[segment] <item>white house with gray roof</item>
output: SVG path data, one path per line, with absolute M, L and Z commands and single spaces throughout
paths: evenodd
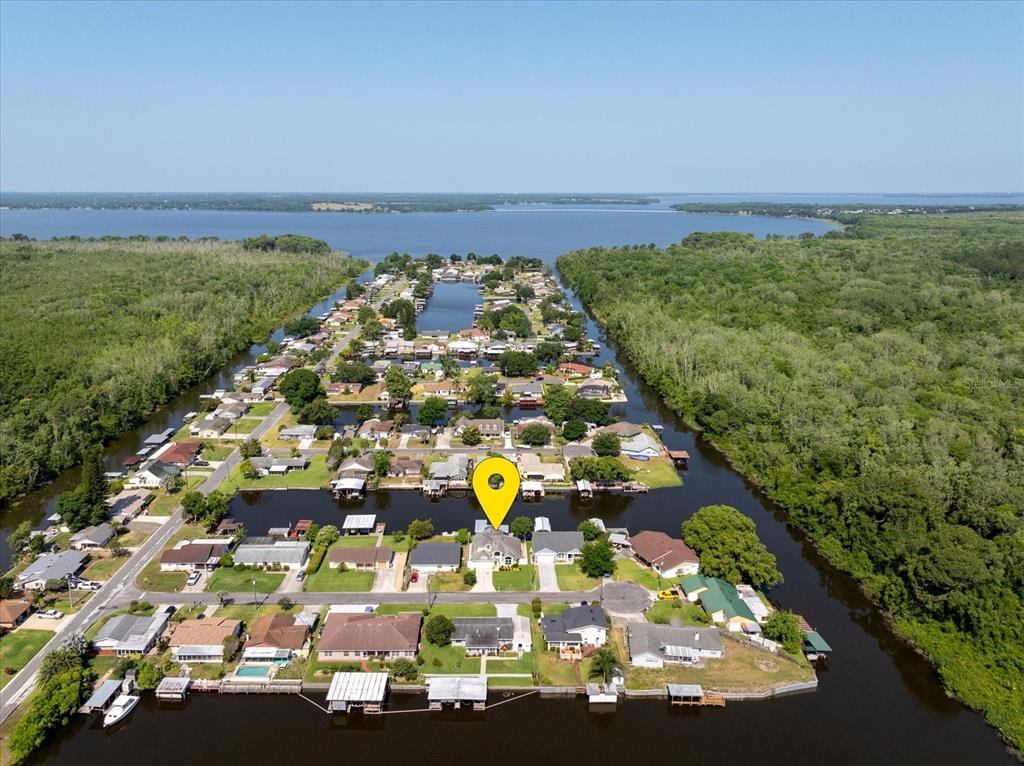
M 473 535 L 467 565 L 471 569 L 522 565 L 527 563 L 523 550 L 524 546 L 520 540 L 516 537 L 491 528 L 487 528 Z
M 583 646 L 603 646 L 607 640 L 608 621 L 604 612 L 598 605 L 583 605 L 575 607 L 571 607 L 560 614 L 543 616 L 541 626 L 545 642 L 549 649 L 580 651 Z
M 533 535 L 533 551 L 534 561 L 539 564 L 550 563 L 570 563 L 575 561 L 580 557 L 584 541 L 583 532 L 575 531 L 535 531 Z
M 99 525 L 87 527 L 72 535 L 69 542 L 71 548 L 75 550 L 85 550 L 101 548 L 107 544 L 114 536 L 113 526 L 106 522 Z
M 234 562 L 244 564 L 260 566 L 278 565 L 292 567 L 301 567 L 306 563 L 310 546 L 309 542 L 290 540 L 281 540 L 265 541 L 261 539 L 257 542 L 250 542 L 239 545 L 233 555 Z
M 626 635 L 631 666 L 653 668 L 661 669 L 667 664 L 692 664 L 699 663 L 706 659 L 718 659 L 724 655 L 724 646 L 718 630 L 711 626 L 693 627 L 676 627 L 665 625 L 642 623 L 629 623 L 626 627 Z
M 16 581 L 19 587 L 26 590 L 45 590 L 50 582 L 59 581 L 76 574 L 81 570 L 88 558 L 88 554 L 80 551 L 69 550 L 56 553 L 42 554 L 20 573 L 16 577 Z
M 532 642 L 529 618 L 518 616 L 510 617 L 452 617 L 454 629 L 451 639 L 452 646 L 465 648 L 467 655 L 493 655 L 502 652 L 528 652 L 532 650 Z
M 163 610 L 151 616 L 119 615 L 111 618 L 103 625 L 93 638 L 92 643 L 98 653 L 122 656 L 137 654 L 145 654 L 153 648 L 166 628 L 170 615 Z
M 455 572 L 461 567 L 462 546 L 457 543 L 420 543 L 409 555 L 409 563 L 411 567 L 421 573 Z

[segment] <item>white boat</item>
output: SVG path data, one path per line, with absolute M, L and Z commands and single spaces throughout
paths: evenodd
M 141 699 L 140 696 L 132 694 L 120 694 L 115 700 L 104 716 L 103 721 L 103 727 L 113 726 L 128 716 Z

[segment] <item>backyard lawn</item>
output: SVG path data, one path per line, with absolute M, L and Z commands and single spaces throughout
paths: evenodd
M 259 570 L 241 570 L 229 569 L 221 567 L 217 569 L 209 579 L 205 591 L 214 593 L 224 591 L 231 593 L 249 592 L 253 590 L 253 579 L 255 579 L 255 590 L 259 593 L 272 593 L 280 586 L 285 576 L 283 572 L 270 572 Z
M 565 591 L 587 591 L 594 588 L 600 584 L 600 579 L 590 577 L 582 573 L 578 565 L 574 563 L 572 564 L 556 564 L 555 567 L 558 585 L 560 590 Z
M 438 673 L 443 674 L 480 674 L 480 659 L 476 657 L 465 657 L 465 648 L 452 646 L 438 647 L 423 639 L 420 646 L 420 654 L 426 662 L 419 668 L 422 674 Z
M 1 669 L 12 668 L 16 671 L 25 666 L 54 635 L 52 631 L 42 630 L 35 630 L 22 628 L 0 638 L 0 663 Z M 4 687 L 15 676 L 0 671 L 0 688 Z
M 537 582 L 536 569 L 534 565 L 521 565 L 518 571 L 494 571 L 492 578 L 494 586 L 497 591 L 529 591 L 537 589 Z
M 667 588 L 671 583 L 664 579 L 659 580 L 658 576 L 655 572 L 640 565 L 632 558 L 625 558 L 614 561 L 616 565 L 614 579 L 618 581 L 626 581 L 636 583 L 650 589 Z
M 337 541 L 330 546 L 331 549 L 340 547 L 351 548 L 371 548 L 376 546 L 378 538 L 374 535 L 353 535 L 340 537 Z
M 304 590 L 311 592 L 369 592 L 374 584 L 375 572 L 350 570 L 343 571 L 339 568 L 331 568 L 325 559 L 318 571 L 314 574 L 308 575 L 304 583 Z
M 682 486 L 682 479 L 672 461 L 667 458 L 656 458 L 646 461 L 639 461 L 624 457 L 619 458 L 630 473 L 630 479 L 642 482 L 652 489 Z
M 320 489 L 327 486 L 331 478 L 331 474 L 326 465 L 326 455 L 313 455 L 310 461 L 310 465 L 304 470 L 295 470 L 283 475 L 263 476 L 253 479 L 248 479 L 243 476 L 239 465 L 232 471 L 219 488 L 223 494 L 230 495 L 239 490 L 250 490 L 282 488 L 300 489 Z
M 104 581 L 108 579 L 124 564 L 129 560 L 129 556 L 120 556 L 95 560 L 85 569 L 82 576 L 91 580 Z
M 697 605 L 684 601 L 655 601 L 645 614 L 649 622 L 659 624 L 671 624 L 672 619 L 679 619 L 683 625 L 696 626 L 707 625 L 708 621 L 703 609 Z

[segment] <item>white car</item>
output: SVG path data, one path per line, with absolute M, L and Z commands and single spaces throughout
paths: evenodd
M 103 587 L 103 583 L 94 581 L 82 581 L 77 587 L 80 589 L 88 591 L 98 591 Z
M 60 619 L 64 617 L 64 613 L 58 610 L 54 610 L 50 609 L 38 613 L 38 617 L 42 619 Z
M 201 576 L 199 572 L 192 572 L 187 579 L 187 585 L 192 586 L 196 585 L 199 581 Z

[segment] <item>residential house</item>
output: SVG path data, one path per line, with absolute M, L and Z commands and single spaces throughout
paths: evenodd
M 521 404 L 539 404 L 543 403 L 543 384 L 536 381 L 529 381 L 520 383 L 513 383 L 508 385 L 514 400 Z
M 383 616 L 366 613 L 332 613 L 327 616 L 317 648 L 318 660 L 322 662 L 355 661 L 374 658 L 389 661 L 401 658 L 414 659 L 418 649 L 422 615 L 419 611 Z
M 423 388 L 425 396 L 436 396 L 446 398 L 453 396 L 460 390 L 460 386 L 457 381 L 447 380 L 443 380 L 435 382 L 428 382 L 423 384 Z
M 170 635 L 168 643 L 172 651 L 172 656 L 175 661 L 183 663 L 200 662 L 223 662 L 226 658 L 225 644 L 227 640 L 240 635 L 242 624 L 240 620 L 225 618 L 210 617 L 205 619 L 187 619 L 176 625 Z
M 503 420 L 498 418 L 490 419 L 479 418 L 473 419 L 462 417 L 455 424 L 453 431 L 454 435 L 460 437 L 468 427 L 476 427 L 483 438 L 499 438 L 503 436 L 506 424 Z
M 189 427 L 189 432 L 191 436 L 202 438 L 217 438 L 223 436 L 231 425 L 231 421 L 226 419 L 217 418 L 208 416 L 202 419 L 194 421 Z
M 236 563 L 260 566 L 271 566 L 276 564 L 287 568 L 300 567 L 306 563 L 310 547 L 310 543 L 304 541 L 286 540 L 271 540 L 267 538 L 248 538 L 243 544 L 239 545 L 233 556 Z
M 260 616 L 251 624 L 244 648 L 243 660 L 247 662 L 275 662 L 289 659 L 294 656 L 304 654 L 311 626 L 305 621 L 284 613 L 277 612 Z
M 380 546 L 369 548 L 340 546 L 332 549 L 328 555 L 328 564 L 330 568 L 338 568 L 343 564 L 347 568 L 362 571 L 375 571 L 381 569 L 390 569 L 393 564 L 393 552 L 391 548 L 384 546 Z
M 573 459 L 589 457 L 594 457 L 595 453 L 593 449 L 590 445 L 569 443 L 564 446 L 562 452 L 563 458 L 568 465 Z
M 738 597 L 745 603 L 759 624 L 764 624 L 772 610 L 761 598 L 756 590 L 751 585 L 740 583 L 735 586 Z
M 98 654 L 119 656 L 144 655 L 154 647 L 168 625 L 170 615 L 167 610 L 162 610 L 151 616 L 138 616 L 127 614 L 113 616 L 98 630 L 92 640 L 92 644 Z
M 708 659 L 720 659 L 724 653 L 724 645 L 718 630 L 713 627 L 680 627 L 643 623 L 627 623 L 626 636 L 631 666 L 661 669 L 667 664 L 696 664 Z
M 357 434 L 359 438 L 371 440 L 376 440 L 380 438 L 386 438 L 389 433 L 392 429 L 394 424 L 394 420 L 381 420 L 377 418 L 372 418 L 363 422 L 359 427 Z
M 55 581 L 62 581 L 78 573 L 83 567 L 88 558 L 88 554 L 80 551 L 69 550 L 56 553 L 46 553 L 39 556 L 22 571 L 15 576 L 15 581 L 18 587 L 24 590 L 46 590 L 49 584 Z
M 570 607 L 560 614 L 544 616 L 541 621 L 541 628 L 547 648 L 562 651 L 580 652 L 586 646 L 603 646 L 607 640 L 608 622 L 605 613 L 598 605 L 582 605 L 575 607 Z
M 620 437 L 620 439 L 627 439 L 641 434 L 643 430 L 641 426 L 628 422 L 617 422 L 598 429 L 598 433 L 611 433 Z
M 429 474 L 432 479 L 450 483 L 465 483 L 468 478 L 468 467 L 469 459 L 466 454 L 449 454 L 447 460 L 433 463 L 429 465 Z
M 228 549 L 230 545 L 226 542 L 199 542 L 183 541 L 174 548 L 166 550 L 160 556 L 160 571 L 212 571 L 218 564 L 220 558 Z
M 456 571 L 461 567 L 462 553 L 462 546 L 457 543 L 420 543 L 409 555 L 409 563 L 412 569 L 425 574 Z
M 0 601 L 0 630 L 4 630 L 8 631 L 12 630 L 22 623 L 31 614 L 31 606 L 30 602 L 22 600 L 9 600 L 5 599 Z
M 534 481 L 565 482 L 565 467 L 561 462 L 553 463 L 544 462 L 536 453 L 520 453 L 518 457 L 519 469 L 522 479 Z
M 699 556 L 681 540 L 673 538 L 661 531 L 641 531 L 628 540 L 636 558 L 662 576 L 670 580 L 680 576 L 697 574 L 699 567 Z
M 115 535 L 113 527 L 107 522 L 98 525 L 86 527 L 71 536 L 69 544 L 72 549 L 78 551 L 84 551 L 100 549 L 113 539 Z
M 453 617 L 454 630 L 451 639 L 451 646 L 464 648 L 468 656 L 485 655 L 496 655 L 503 652 L 532 652 L 532 640 L 529 619 L 521 616 L 513 617 Z
M 576 561 L 580 555 L 584 542 L 583 532 L 575 531 L 535 531 L 532 538 L 534 559 L 536 563 L 570 563 Z
M 135 474 L 127 480 L 126 485 L 151 489 L 164 488 L 171 485 L 180 476 L 181 471 L 177 466 L 154 460 L 143 464 Z
M 278 434 L 280 439 L 294 441 L 302 441 L 308 439 L 315 439 L 318 426 L 314 425 L 298 425 L 281 429 Z
M 392 456 L 388 476 L 398 478 L 405 477 L 419 477 L 422 472 L 423 462 L 420 458 Z
M 276 381 L 274 377 L 261 377 L 251 386 L 251 393 L 260 397 L 265 397 L 272 389 Z
M 426 441 L 430 438 L 431 432 L 430 426 L 419 424 L 407 424 L 400 427 L 399 432 L 401 436 L 411 437 L 422 441 Z
M 201 444 L 198 442 L 177 442 L 170 445 L 156 456 L 163 463 L 174 465 L 180 468 L 185 468 L 191 465 L 197 458 L 201 450 Z
M 126 523 L 134 518 L 142 512 L 152 497 L 150 490 L 137 489 L 135 490 L 123 490 L 105 501 L 109 509 L 111 519 L 121 523 Z
M 212 413 L 212 417 L 225 420 L 234 421 L 242 417 L 248 411 L 249 407 L 245 402 L 232 400 L 230 401 L 222 401 Z
M 284 475 L 295 470 L 304 470 L 310 465 L 310 458 L 304 455 L 294 458 L 290 457 L 262 456 L 248 458 L 251 464 L 262 476 L 273 475 Z
M 759 628 L 756 617 L 749 607 L 739 596 L 734 586 L 722 579 L 700 575 L 693 575 L 682 580 L 680 584 L 687 599 L 692 602 L 699 602 L 704 610 L 715 624 L 724 624 L 730 632 L 745 631 L 758 632 Z
M 577 386 L 575 394 L 584 399 L 605 399 L 610 397 L 614 384 L 610 381 L 603 379 L 593 379 L 593 378 Z
M 620 442 L 620 446 L 621 454 L 626 457 L 639 460 L 645 460 L 656 457 L 661 454 L 661 446 L 658 441 L 646 433 L 641 433 L 631 438 Z
M 600 376 L 600 370 L 590 366 L 573 362 L 564 362 L 558 365 L 558 370 L 561 374 L 573 377 L 589 377 Z
M 526 563 L 523 543 L 516 537 L 488 527 L 472 536 L 467 566 L 472 569 L 522 565 Z
M 542 426 L 552 434 L 556 433 L 557 427 L 553 422 L 545 416 L 541 416 L 520 420 L 514 427 L 514 432 L 517 437 L 521 435 L 524 430 L 528 427 L 536 425 Z
M 349 459 L 338 468 L 338 474 L 339 478 L 360 478 L 365 480 L 370 474 L 374 472 L 374 463 L 372 455 Z

